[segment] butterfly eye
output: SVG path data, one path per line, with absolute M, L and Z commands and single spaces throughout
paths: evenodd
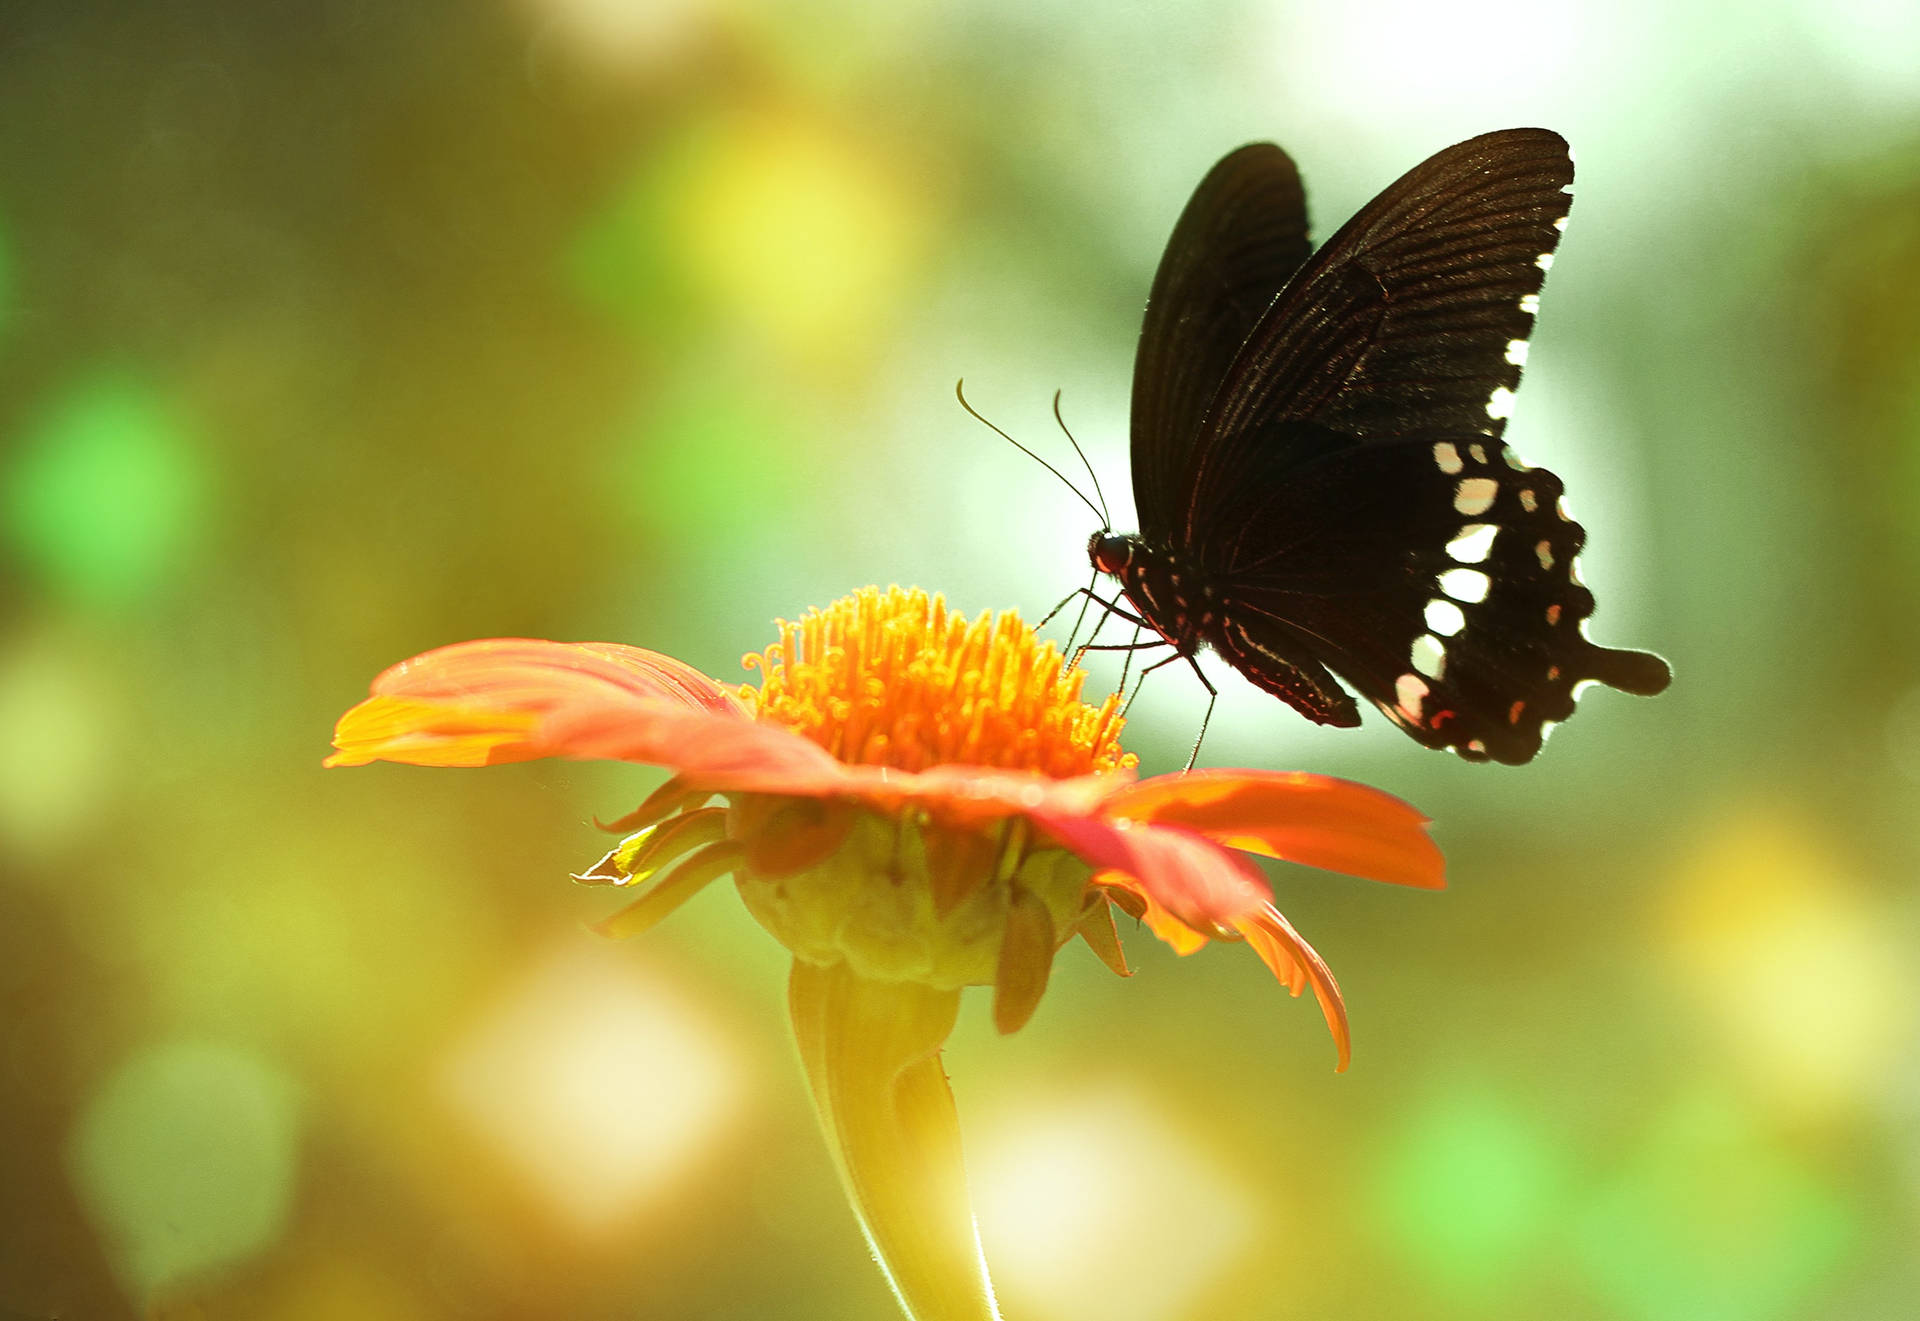
M 1111 575 L 1119 575 L 1132 557 L 1126 537 L 1096 532 L 1089 540 L 1088 552 L 1091 563 L 1098 571 Z

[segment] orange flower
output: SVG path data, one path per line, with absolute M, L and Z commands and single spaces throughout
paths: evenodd
M 1420 888 L 1443 885 L 1441 858 L 1413 808 L 1365 786 L 1306 773 L 1222 769 L 1135 781 L 1133 757 L 1120 751 L 1117 698 L 1093 707 L 1079 700 L 1083 676 L 1012 614 L 967 621 L 921 591 L 867 589 L 782 628 L 779 643 L 745 660 L 761 682 L 732 689 L 667 656 L 626 646 L 498 639 L 447 646 L 393 666 L 338 724 L 329 766 L 387 761 L 468 767 L 551 756 L 616 759 L 669 766 L 675 776 L 612 829 L 634 832 L 577 879 L 642 890 L 637 901 L 601 924 L 610 935 L 644 931 L 710 881 L 730 873 L 753 916 L 795 954 L 791 1012 L 822 1119 L 863 1224 L 910 1317 L 971 1318 L 997 1316 L 971 1228 L 951 1100 L 938 1059 L 964 985 L 991 984 L 999 1029 L 1015 1031 L 1037 1007 L 1056 952 L 1077 934 L 1122 976 L 1127 972 L 1110 909 L 1117 904 L 1183 954 L 1216 939 L 1244 940 L 1295 996 L 1311 987 L 1346 1067 L 1350 1035 L 1338 986 L 1324 962 L 1277 910 L 1249 852 Z

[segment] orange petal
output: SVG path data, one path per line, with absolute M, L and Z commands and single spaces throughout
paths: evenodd
M 1337 1050 L 1337 1071 L 1344 1071 L 1350 1062 L 1351 1044 L 1349 1024 L 1341 992 L 1331 971 L 1319 955 L 1270 904 L 1259 912 L 1235 924 L 1265 964 L 1297 996 L 1310 985 L 1321 1008 Z
M 486 639 L 439 648 L 393 666 L 373 680 L 371 696 L 341 717 L 327 765 L 358 765 L 381 759 L 419 765 L 472 766 L 524 760 L 566 752 L 542 735 L 541 721 L 552 712 L 614 695 L 706 719 L 745 723 L 746 710 L 736 696 L 693 668 L 659 653 L 608 643 L 559 643 L 529 639 Z
M 1184 957 L 1204 948 L 1209 942 L 1210 937 L 1176 918 L 1137 883 L 1127 884 L 1129 877 L 1121 882 L 1128 888 L 1136 888 L 1144 908 L 1140 918 L 1154 936 L 1174 950 L 1177 955 Z
M 1403 801 L 1359 783 L 1301 772 L 1266 772 L 1247 770 L 1210 770 L 1158 777 L 1119 788 L 1106 800 L 1105 814 L 1182 827 L 1238 849 L 1365 878 L 1424 888 L 1444 888 L 1444 858 L 1425 830 L 1428 818 Z
M 1139 884 L 1131 887 L 1151 901 L 1147 914 L 1151 924 L 1155 903 L 1181 924 L 1199 933 L 1231 930 L 1237 920 L 1259 910 L 1270 899 L 1270 889 L 1252 862 L 1185 829 L 1034 811 L 1033 820 L 1098 870 L 1118 872 Z
M 618 697 L 597 697 L 552 711 L 539 726 L 539 737 L 555 754 L 580 759 L 622 760 L 669 766 L 689 788 L 821 796 L 849 791 L 848 770 L 820 746 L 779 725 L 667 707 L 656 701 Z

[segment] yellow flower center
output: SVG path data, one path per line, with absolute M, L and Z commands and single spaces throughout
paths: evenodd
M 780 621 L 781 642 L 742 661 L 763 675 L 759 689 L 743 684 L 741 695 L 763 719 L 775 721 L 815 741 L 843 761 L 919 771 L 938 764 L 965 764 L 1036 772 L 1061 778 L 1134 766 L 1137 758 L 1120 751 L 1118 695 L 1111 695 L 1097 708 L 1079 699 L 1085 672 L 1067 667 L 1057 646 L 1041 642 L 1017 614 L 984 612 L 971 622 L 922 590 L 866 588 L 794 622 Z

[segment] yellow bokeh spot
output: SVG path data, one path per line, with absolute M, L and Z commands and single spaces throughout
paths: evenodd
M 1233 1272 L 1258 1239 L 1262 1209 L 1252 1190 L 1208 1156 L 1197 1140 L 1136 1089 L 1118 1081 L 1081 1090 L 1069 1103 L 1013 1115 L 968 1148 L 984 1246 L 1011 1315 L 1051 1321 L 1098 1317 L 1106 1321 L 1169 1321 L 1202 1314 L 1194 1309 Z
M 819 368 L 845 367 L 864 358 L 912 283 L 928 221 L 926 198 L 904 175 L 874 149 L 801 119 L 766 114 L 735 119 L 716 129 L 690 171 L 678 206 L 673 240 L 684 262 L 683 274 L 730 317 L 757 332 L 789 357 Z
M 1708 1017 L 1732 1056 L 1753 1075 L 1756 1091 L 1784 1109 L 1800 1113 L 1826 1112 L 1873 1100 L 1873 1089 L 1908 1031 L 1915 991 L 1913 976 L 1888 939 L 1890 920 L 1849 869 L 1849 863 L 1811 823 L 1771 804 L 1752 804 L 1719 820 L 1682 861 L 1661 920 L 1675 978 L 1686 988 L 1686 999 Z
M 559 1225 L 588 1240 L 618 1233 L 632 1216 L 659 1202 L 737 1122 L 743 1101 L 743 1066 L 724 1033 L 672 986 L 640 972 L 615 948 L 569 947 L 535 967 L 452 1051 L 441 1075 L 452 1111 L 540 1198 Z

